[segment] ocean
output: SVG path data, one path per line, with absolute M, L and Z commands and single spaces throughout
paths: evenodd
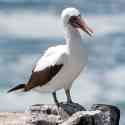
M 124 9 L 125 1 L 123 0 L 116 1 L 112 0 L 103 0 L 101 1 L 97 0 L 93 1 L 87 0 L 74 0 L 70 1 L 62 0 L 64 1 L 52 0 L 17 0 L 0 0 L 0 98 L 1 102 L 0 107 L 0 111 L 23 111 L 30 105 L 38 103 L 53 103 L 53 98 L 52 100 L 51 94 L 40 94 L 33 91 L 26 93 L 18 93 L 8 94 L 7 91 L 8 89 L 17 84 L 26 82 L 31 75 L 32 69 L 35 63 L 48 47 L 53 46 L 60 44 L 64 44 L 63 29 L 61 25 L 60 17 L 60 13 L 62 9 L 66 7 L 73 6 L 79 8 L 82 14 L 82 16 L 93 29 L 94 31 L 94 36 L 90 39 L 86 34 L 82 33 L 83 41 L 85 45 L 89 50 L 89 59 L 88 64 L 79 77 L 75 80 L 71 91 L 72 95 L 72 99 L 77 102 L 86 107 L 90 106 L 96 103 L 102 103 L 114 105 L 118 106 L 121 110 L 121 118 L 120 125 L 124 125 L 125 123 L 124 116 L 125 118 L 125 101 L 124 96 L 125 82 L 124 84 L 125 78 L 124 76 L 125 72 L 125 14 L 125 7 Z M 63 90 L 58 92 L 58 97 L 61 102 L 66 100 Z

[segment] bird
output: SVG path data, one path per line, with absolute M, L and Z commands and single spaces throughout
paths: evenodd
M 82 41 L 82 37 L 79 30 L 83 31 L 89 35 L 90 37 L 93 36 L 93 30 L 89 27 L 84 19 L 83 20 L 79 10 L 73 7 L 69 7 L 64 9 L 61 14 L 61 18 L 62 24 L 64 31 L 65 40 L 65 44 L 53 46 L 47 49 L 45 52 L 36 63 L 34 67 L 33 68 L 31 75 L 29 79 L 26 83 L 22 84 L 18 84 L 18 85 L 8 90 L 8 92 L 12 92 L 14 91 L 21 90 L 24 92 L 31 91 L 29 90 L 34 90 L 41 93 L 47 92 L 52 94 L 54 101 L 57 105 L 59 105 L 59 101 L 58 101 L 56 92 L 61 89 L 64 89 L 67 99 L 67 103 L 71 103 L 74 101 L 72 101 L 70 92 L 72 85 L 73 81 L 77 78 L 86 65 L 88 61 L 88 52 Z

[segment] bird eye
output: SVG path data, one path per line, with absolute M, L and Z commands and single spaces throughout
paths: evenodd
M 77 20 L 77 16 L 71 16 L 70 20 Z
M 70 22 L 71 24 L 77 21 L 77 16 L 71 16 L 69 20 L 69 24 Z
M 69 20 L 69 24 L 70 24 L 74 27 L 76 28 L 79 27 L 78 20 L 78 16 L 71 16 Z

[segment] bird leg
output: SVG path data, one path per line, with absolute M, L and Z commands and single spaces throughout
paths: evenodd
M 65 90 L 65 91 L 67 98 L 67 103 L 72 103 L 71 95 L 70 94 L 70 90 L 69 89 Z
M 54 92 L 52 93 L 55 104 L 59 107 L 59 103 L 56 96 L 56 92 Z

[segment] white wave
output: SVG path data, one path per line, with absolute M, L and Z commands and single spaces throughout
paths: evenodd
M 6 36 L 6 35 L 10 37 L 26 37 L 35 38 L 52 37 L 58 37 L 62 36 L 62 34 L 60 26 L 60 22 L 56 16 L 52 14 L 44 14 L 38 13 L 26 12 L 22 12 L 22 11 L 20 12 L 7 14 L 3 13 L 0 13 L 0 32 L 1 36 Z
M 11 82 L 6 84 L 9 84 L 7 85 L 14 83 L 12 84 L 16 84 L 24 82 L 24 80 L 26 80 L 30 75 L 33 67 L 35 63 L 39 56 L 38 54 L 23 54 L 19 56 L 18 56 L 16 60 L 11 62 L 11 61 L 8 63 L 6 63 L 5 59 L 4 61 L 4 56 L 1 60 L 3 61 L 0 61 L 0 79 L 2 80 L 6 79 L 7 76 L 7 81 Z
M 34 104 L 43 104 L 52 103 L 51 95 L 47 94 L 39 94 L 34 92 L 22 93 L 10 93 L 8 94 L 5 89 L 1 94 L 0 92 L 0 101 L 1 99 L 0 111 L 4 111 L 2 112 L 9 111 L 24 111 L 30 106 Z
M 49 12 L 47 13 L 40 13 L 25 11 L 18 11 L 16 12 L 12 12 L 7 14 L 1 12 L 0 15 L 0 34 L 1 36 L 18 37 L 42 38 L 45 37 L 62 37 L 63 35 L 63 33 L 60 18 L 59 16 L 55 16 L 54 14 Z M 94 29 L 95 35 L 95 36 L 108 34 L 114 32 L 125 31 L 124 24 L 125 26 L 125 16 L 123 15 L 108 15 L 104 16 L 91 16 L 85 17 L 88 19 L 86 19 L 89 25 Z
M 105 15 L 101 16 L 88 16 L 87 18 L 88 22 L 89 20 L 92 28 L 93 27 L 94 32 L 95 30 L 95 36 L 99 36 L 97 35 L 101 36 L 106 35 L 110 33 L 120 32 L 124 32 L 125 30 L 125 26 L 124 28 L 125 22 L 125 15 Z
M 125 82 L 125 66 L 120 66 L 118 67 L 117 67 L 106 73 L 106 78 L 109 82 L 109 84 L 114 85 L 112 86 L 123 88 L 125 85 L 124 80 Z
M 114 104 L 118 102 L 124 102 L 124 95 L 125 83 L 124 85 L 125 78 L 124 73 L 125 75 L 125 66 L 118 66 L 115 68 L 111 69 L 102 71 L 98 73 L 95 72 L 95 74 L 93 71 L 95 83 L 98 85 L 99 89 L 99 91 L 97 96 L 99 103 L 101 100 L 101 103 L 109 103 L 109 104 L 113 103 Z
M 90 105 L 94 103 L 97 103 L 98 102 L 98 98 L 97 97 L 100 91 L 100 88 L 94 79 L 95 79 L 95 74 L 92 73 L 94 72 L 88 72 L 88 70 L 84 70 L 81 74 L 74 82 L 72 90 L 72 94 L 73 98 L 75 101 L 76 102 L 78 102 L 83 105 L 88 105 L 86 104 Z

